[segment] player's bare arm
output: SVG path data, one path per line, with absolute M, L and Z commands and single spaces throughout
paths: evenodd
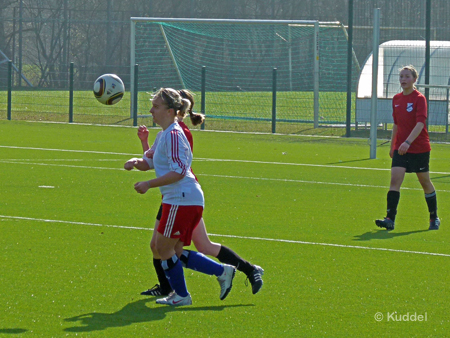
M 406 154 L 411 144 L 418 136 L 421 132 L 424 127 L 424 125 L 422 122 L 418 122 L 414 128 L 411 132 L 407 139 L 401 144 L 398 150 L 399 154 L 401 155 Z
M 140 158 L 133 158 L 129 160 L 124 164 L 124 169 L 129 170 L 133 170 L 131 169 L 135 168 L 141 171 L 146 171 L 151 169 L 148 163 L 144 159 Z
M 182 179 L 183 179 L 184 175 L 173 171 L 170 172 L 157 178 L 147 181 L 137 182 L 134 187 L 137 192 L 143 194 L 147 192 L 150 188 L 155 188 L 163 186 L 172 184 Z

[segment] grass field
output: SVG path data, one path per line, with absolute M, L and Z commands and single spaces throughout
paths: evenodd
M 314 101 L 312 92 L 277 92 L 277 107 L 275 132 L 285 134 L 333 136 L 346 136 L 346 92 L 320 92 L 319 99 L 319 128 L 314 128 Z M 207 118 L 205 128 L 207 130 L 272 133 L 272 92 L 206 92 L 205 110 Z M 69 92 L 56 90 L 13 90 L 12 95 L 12 107 L 11 112 L 12 120 L 33 121 L 69 122 Z M 130 116 L 130 93 L 126 92 L 122 100 L 114 106 L 101 105 L 94 97 L 91 91 L 74 91 L 73 116 L 73 122 L 80 123 L 132 126 L 134 120 Z M 138 124 L 153 125 L 149 115 L 149 93 L 143 91 L 139 93 L 138 116 Z M 369 138 L 370 126 L 360 124 L 356 129 L 354 124 L 355 112 L 355 97 L 352 98 L 353 103 L 351 115 L 351 136 L 356 137 Z M 450 142 L 450 134 L 446 132 L 446 126 L 438 126 L 432 125 L 427 127 L 430 134 L 430 139 L 436 142 Z M 7 119 L 7 91 L 0 91 L 0 119 Z M 378 139 L 390 139 L 392 125 L 378 126 Z M 197 111 L 201 110 L 201 93 L 197 92 L 195 98 Z
M 206 113 L 210 118 L 218 118 L 232 120 L 263 121 L 270 122 L 272 118 L 272 92 L 207 92 L 205 105 Z M 64 122 L 69 122 L 69 91 L 49 90 L 13 90 L 11 115 L 13 120 L 38 120 Z M 132 121 L 130 117 L 130 93 L 126 92 L 121 102 L 113 106 L 106 106 L 99 103 L 94 97 L 91 91 L 74 91 L 73 106 L 73 114 L 74 122 L 85 123 L 124 124 L 130 125 Z M 278 121 L 314 122 L 313 92 L 278 92 L 277 97 L 277 117 Z M 344 123 L 346 118 L 346 93 L 322 92 L 320 96 L 321 113 L 320 122 Z M 150 106 L 150 95 L 146 92 L 139 92 L 138 115 L 148 115 Z M 0 113 L 6 116 L 7 106 L 7 91 L 0 91 Z M 201 92 L 196 92 L 195 97 L 197 110 L 201 110 Z
M 450 201 L 450 153 L 447 145 L 434 144 L 431 156 L 431 176 L 437 190 L 441 231 L 428 231 L 427 209 L 423 193 L 415 177 L 408 174 L 403 185 L 395 231 L 389 232 L 376 228 L 374 219 L 384 216 L 390 164 L 387 144 L 379 144 L 377 160 L 370 160 L 367 140 L 325 137 L 193 131 L 195 146 L 193 168 L 204 190 L 206 201 L 204 216 L 211 239 L 229 246 L 246 259 L 265 268 L 264 285 L 259 294 L 253 296 L 242 272 L 237 272 L 230 295 L 223 301 L 219 301 L 219 287 L 215 278 L 185 269 L 187 284 L 193 299 L 193 306 L 174 308 L 158 305 L 153 297 L 140 296 L 140 292 L 156 284 L 148 243 L 161 196 L 157 190 L 139 196 L 132 185 L 155 174 L 123 170 L 123 162 L 141 152 L 135 128 L 25 122 L 0 120 L 0 258 L 2 262 L 0 277 L 0 337 L 171 337 L 176 336 L 201 337 L 446 337 L 450 329 L 448 274 L 450 259 L 449 205 Z M 159 129 L 152 129 L 150 139 L 154 138 Z

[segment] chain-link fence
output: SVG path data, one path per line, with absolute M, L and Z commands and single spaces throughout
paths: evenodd
M 361 2 L 355 2 L 354 13 L 354 35 L 353 46 L 358 59 L 361 63 L 361 70 L 359 82 L 356 89 L 356 106 L 355 113 L 360 124 L 359 130 L 353 131 L 353 135 L 364 135 L 368 133 L 367 124 L 370 111 L 371 83 L 372 79 L 371 68 L 372 62 L 371 58 L 373 35 L 373 8 L 380 8 L 380 41 L 378 72 L 378 118 L 380 125 L 379 137 L 389 137 L 392 124 L 392 96 L 401 91 L 398 77 L 399 69 L 404 66 L 412 64 L 418 71 L 418 89 L 425 94 L 425 70 L 427 1 L 371 1 L 371 8 Z M 446 88 L 440 86 L 450 85 L 450 3 L 446 1 L 432 1 L 430 16 L 430 73 L 429 83 L 438 86 L 429 89 L 429 119 L 428 128 L 432 139 L 440 141 L 449 141 L 448 132 L 448 110 L 449 102 Z
M 204 18 L 259 19 L 296 20 L 300 19 L 342 23 L 346 29 L 349 22 L 348 1 L 340 0 L 295 1 L 291 0 L 243 1 L 173 1 L 170 6 L 165 1 L 83 1 L 47 1 L 44 7 L 40 1 L 13 1 L 3 7 L 0 0 L 0 119 L 7 117 L 8 66 L 7 60 L 13 60 L 11 107 L 12 119 L 29 119 L 67 121 L 69 96 L 69 63 L 74 63 L 74 121 L 79 122 L 131 124 L 128 92 L 120 103 L 112 107 L 101 106 L 91 94 L 93 82 L 101 73 L 116 73 L 123 79 L 126 89 L 130 88 L 130 16 Z M 424 43 L 426 36 L 426 0 L 377 0 L 373 1 L 353 1 L 353 43 L 354 63 L 352 69 L 363 68 L 372 51 L 373 19 L 374 8 L 381 8 L 381 44 L 393 41 L 412 41 Z M 433 0 L 431 4 L 431 41 L 450 41 L 450 3 L 446 0 Z M 276 131 L 283 132 L 345 134 L 345 121 L 338 122 L 314 130 L 310 124 L 286 123 Z M 208 127 L 233 130 L 246 128 L 270 132 L 270 125 L 242 121 L 236 124 L 229 121 L 210 121 Z M 359 74 L 352 81 L 352 106 L 351 115 L 352 135 L 366 136 L 364 125 L 357 126 L 355 105 Z M 344 117 L 346 108 L 346 93 L 344 88 L 341 95 L 336 97 L 336 105 Z M 436 127 L 436 140 L 448 140 L 441 127 Z M 145 93 L 141 93 L 144 106 L 148 105 Z M 385 124 L 380 128 L 389 130 L 389 124 Z M 404 58 L 400 62 L 414 63 Z M 398 76 L 394 72 L 390 72 L 394 79 Z

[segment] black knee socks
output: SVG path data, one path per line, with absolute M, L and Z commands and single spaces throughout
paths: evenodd
M 227 264 L 235 266 L 238 270 L 243 272 L 247 275 L 251 274 L 251 273 L 254 269 L 253 265 L 251 264 L 247 261 L 243 259 L 236 253 L 230 249 L 223 245 L 222 245 L 218 255 L 217 254 L 217 259 L 221 262 Z
M 400 196 L 400 192 L 396 191 L 389 191 L 387 195 L 387 217 L 394 221 L 395 221 L 396 214 Z M 435 191 L 429 194 L 425 194 L 425 197 L 428 208 L 430 215 L 430 219 L 437 219 L 437 202 L 436 193 Z
M 168 293 L 173 289 L 170 285 L 169 281 L 168 281 L 163 268 L 161 265 L 161 259 L 157 259 L 153 258 L 153 263 L 157 276 L 160 286 L 163 291 Z
M 387 194 L 387 215 L 386 217 L 392 219 L 390 220 L 395 221 L 395 217 L 396 217 L 398 202 L 399 204 L 400 192 L 398 191 L 394 191 L 390 190 Z
M 437 217 L 437 204 L 436 191 L 433 192 L 429 194 L 425 194 L 425 198 L 428 206 L 428 209 L 430 213 L 430 219 L 436 219 Z

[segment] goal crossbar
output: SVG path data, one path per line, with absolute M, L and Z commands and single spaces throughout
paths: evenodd
M 187 18 L 167 18 L 145 17 L 132 17 L 129 19 L 133 22 L 180 22 L 203 23 L 213 23 L 224 24 L 228 23 L 233 24 L 280 24 L 284 25 L 293 24 L 314 24 L 319 21 L 315 20 L 272 20 L 242 19 L 209 19 Z

